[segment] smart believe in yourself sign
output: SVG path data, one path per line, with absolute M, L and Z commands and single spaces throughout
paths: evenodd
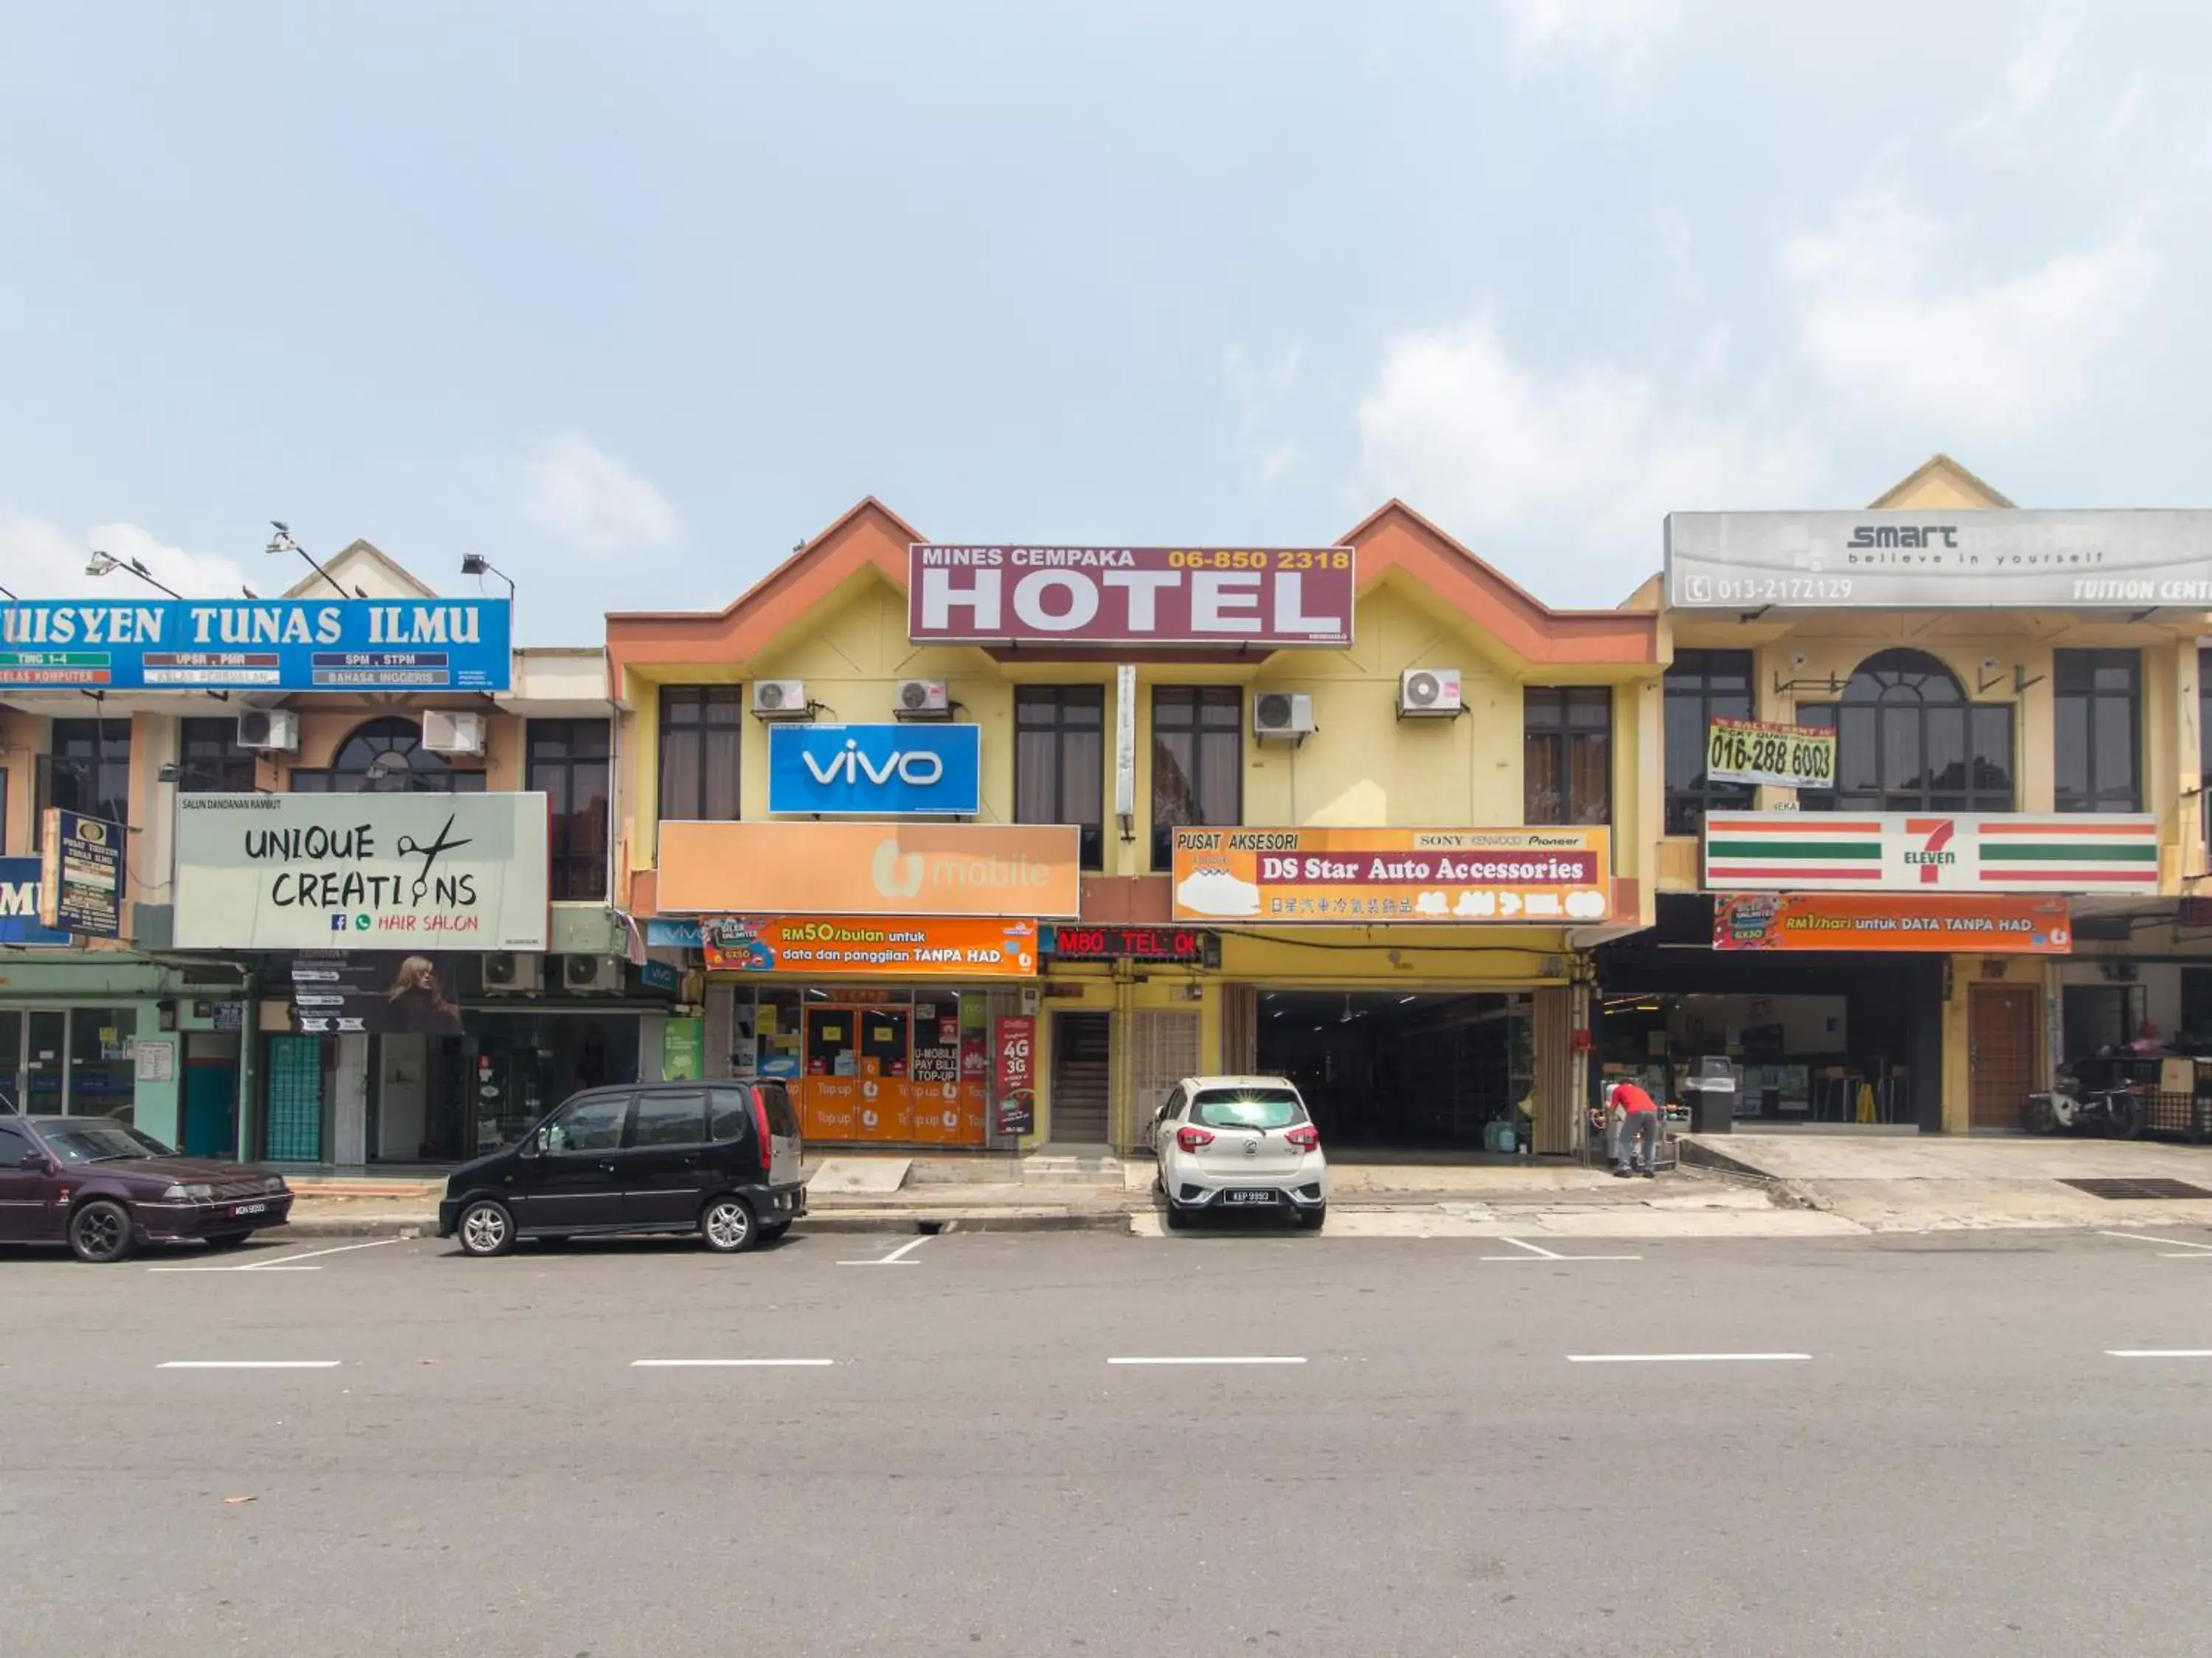
M 178 796 L 175 943 L 183 949 L 544 950 L 548 934 L 548 805 L 544 793 L 514 794 L 306 795 L 185 794 Z

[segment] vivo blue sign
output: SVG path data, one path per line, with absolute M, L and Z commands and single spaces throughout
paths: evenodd
M 509 602 L 471 599 L 422 600 L 26 600 L 0 605 L 0 689 L 82 687 L 90 690 L 251 690 L 270 692 L 414 690 L 495 692 L 510 688 Z
M 0 944 L 65 946 L 73 942 L 69 932 L 45 927 L 40 921 L 40 888 L 42 874 L 42 860 L 35 856 L 0 858 Z
M 773 813 L 872 816 L 918 814 L 975 816 L 980 808 L 980 728 L 967 723 L 906 724 L 782 724 L 769 728 L 769 811 Z

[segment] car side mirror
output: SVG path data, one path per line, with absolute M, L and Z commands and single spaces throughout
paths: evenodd
M 22 1154 L 15 1166 L 19 1168 L 40 1173 L 52 1173 L 55 1166 L 45 1154 L 34 1150 Z
M 545 1155 L 549 1143 L 549 1131 L 540 1128 L 525 1139 L 520 1148 L 523 1155 L 533 1157 Z

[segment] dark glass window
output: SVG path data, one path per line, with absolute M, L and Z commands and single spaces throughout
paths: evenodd
M 1827 791 L 1799 790 L 1802 809 L 1838 811 L 2011 811 L 2014 802 L 2012 704 L 1971 703 L 1959 680 L 1939 661 L 1919 651 L 1895 649 L 1867 659 L 1852 675 L 1838 704 L 1798 706 L 1798 722 L 1837 730 L 1837 788 Z
M 258 762 L 256 752 L 239 747 L 236 739 L 237 722 L 234 717 L 185 718 L 179 722 L 179 789 L 193 792 L 242 793 L 257 791 Z
M 1609 687 L 1530 687 L 1524 688 L 1524 823 L 1534 825 L 1607 825 L 1611 820 L 1611 692 Z
M 549 795 L 550 830 L 550 895 L 554 899 L 604 899 L 606 895 L 610 773 L 610 728 L 604 719 L 532 720 L 526 722 L 526 789 Z
M 734 820 L 739 816 L 739 750 L 744 705 L 743 686 L 672 686 L 660 688 L 659 743 L 659 817 L 664 820 Z
M 2142 810 L 2141 751 L 2141 677 L 2139 652 L 2128 649 L 2058 649 L 2053 655 L 2055 808 L 2059 813 L 2136 812 Z
M 1018 686 L 1015 696 L 1016 746 L 1014 765 L 1015 820 L 1021 823 L 1076 825 L 1080 832 L 1081 868 L 1095 871 L 1103 868 L 1103 687 L 1097 686 Z
M 361 793 L 441 793 L 483 792 L 486 783 L 485 772 L 455 771 L 446 756 L 423 748 L 417 722 L 392 716 L 365 722 L 348 736 L 328 770 L 296 769 L 288 779 L 293 792 Z
M 1716 717 L 1748 720 L 1754 717 L 1754 655 L 1747 650 L 1679 650 L 1664 676 L 1665 834 L 1692 837 L 1701 832 L 1705 814 L 1711 810 L 1747 810 L 1755 803 L 1751 784 L 1709 782 L 1705 773 L 1710 725 Z
M 128 823 L 131 722 L 127 719 L 57 719 L 52 722 L 50 765 L 51 786 L 45 804 L 118 823 Z
M 1241 820 L 1242 691 L 1235 686 L 1178 687 L 1155 687 L 1152 698 L 1152 868 L 1161 871 L 1171 868 L 1174 826 L 1235 826 Z

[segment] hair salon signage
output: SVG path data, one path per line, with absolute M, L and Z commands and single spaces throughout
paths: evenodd
M 375 795 L 181 794 L 177 799 L 175 943 L 185 949 L 544 950 L 548 935 L 548 804 L 543 793 L 452 795 L 441 793 Z
M 1103 646 L 1345 646 L 1352 642 L 1357 556 L 1352 548 L 1130 548 L 1073 546 L 981 546 L 915 544 L 908 554 L 909 636 L 913 642 Z

